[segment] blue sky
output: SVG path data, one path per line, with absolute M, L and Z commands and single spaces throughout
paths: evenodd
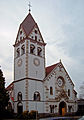
M 84 79 L 83 74 L 84 76 L 84 0 L 32 0 L 30 1 L 32 6 L 31 11 L 31 13 L 37 23 L 39 27 L 45 42 L 47 43 L 46 48 L 46 66 L 56 63 L 61 59 L 63 64 L 68 72 L 75 85 L 75 89 L 79 92 L 79 88 L 82 83 L 83 83 Z M 5 78 L 6 78 L 6 86 L 10 84 L 13 80 L 13 57 L 14 53 L 13 45 L 15 41 L 18 29 L 20 24 L 28 14 L 28 7 L 29 1 L 25 0 L 0 0 L 0 61 L 1 69 L 3 70 Z

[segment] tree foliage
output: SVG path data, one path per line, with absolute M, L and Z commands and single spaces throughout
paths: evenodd
M 7 105 L 8 105 L 9 97 L 7 90 L 5 88 L 5 78 L 3 77 L 3 73 L 1 69 L 0 70 L 0 113 L 3 113 L 4 112 Z

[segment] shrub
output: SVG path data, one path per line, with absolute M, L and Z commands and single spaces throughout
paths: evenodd
M 38 112 L 34 110 L 33 110 L 29 112 L 27 111 L 25 111 L 21 114 L 17 115 L 17 118 L 20 119 L 26 119 L 24 120 L 28 119 L 26 120 L 31 119 L 36 119 L 36 114 L 38 117 Z
M 22 115 L 24 119 L 28 119 L 29 117 L 29 112 L 28 111 L 24 111 L 22 114 Z
M 29 115 L 31 119 L 35 119 L 37 114 L 38 117 L 38 111 L 33 110 L 31 111 L 30 111 Z

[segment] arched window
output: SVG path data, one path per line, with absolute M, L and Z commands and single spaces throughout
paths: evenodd
M 53 89 L 54 88 L 50 87 L 50 95 L 53 95 Z
M 17 57 L 21 56 L 20 55 L 20 48 L 18 48 L 17 51 Z
M 42 56 L 42 50 L 39 46 L 37 49 L 37 54 L 38 56 Z
M 40 93 L 39 92 L 35 92 L 34 95 L 34 101 L 40 101 Z
M 34 54 L 35 47 L 32 43 L 30 46 L 30 53 L 33 54 Z
M 25 54 L 25 46 L 23 44 L 21 48 L 21 53 L 22 55 Z
M 70 89 L 68 89 L 68 95 L 70 98 Z
M 22 99 L 22 94 L 23 93 L 19 92 L 17 97 L 18 101 L 21 101 Z

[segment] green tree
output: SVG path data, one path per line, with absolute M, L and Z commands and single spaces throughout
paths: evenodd
M 3 77 L 3 73 L 1 69 L 0 70 L 0 113 L 4 113 L 6 106 L 8 105 L 9 97 L 7 90 L 5 88 L 5 78 Z

